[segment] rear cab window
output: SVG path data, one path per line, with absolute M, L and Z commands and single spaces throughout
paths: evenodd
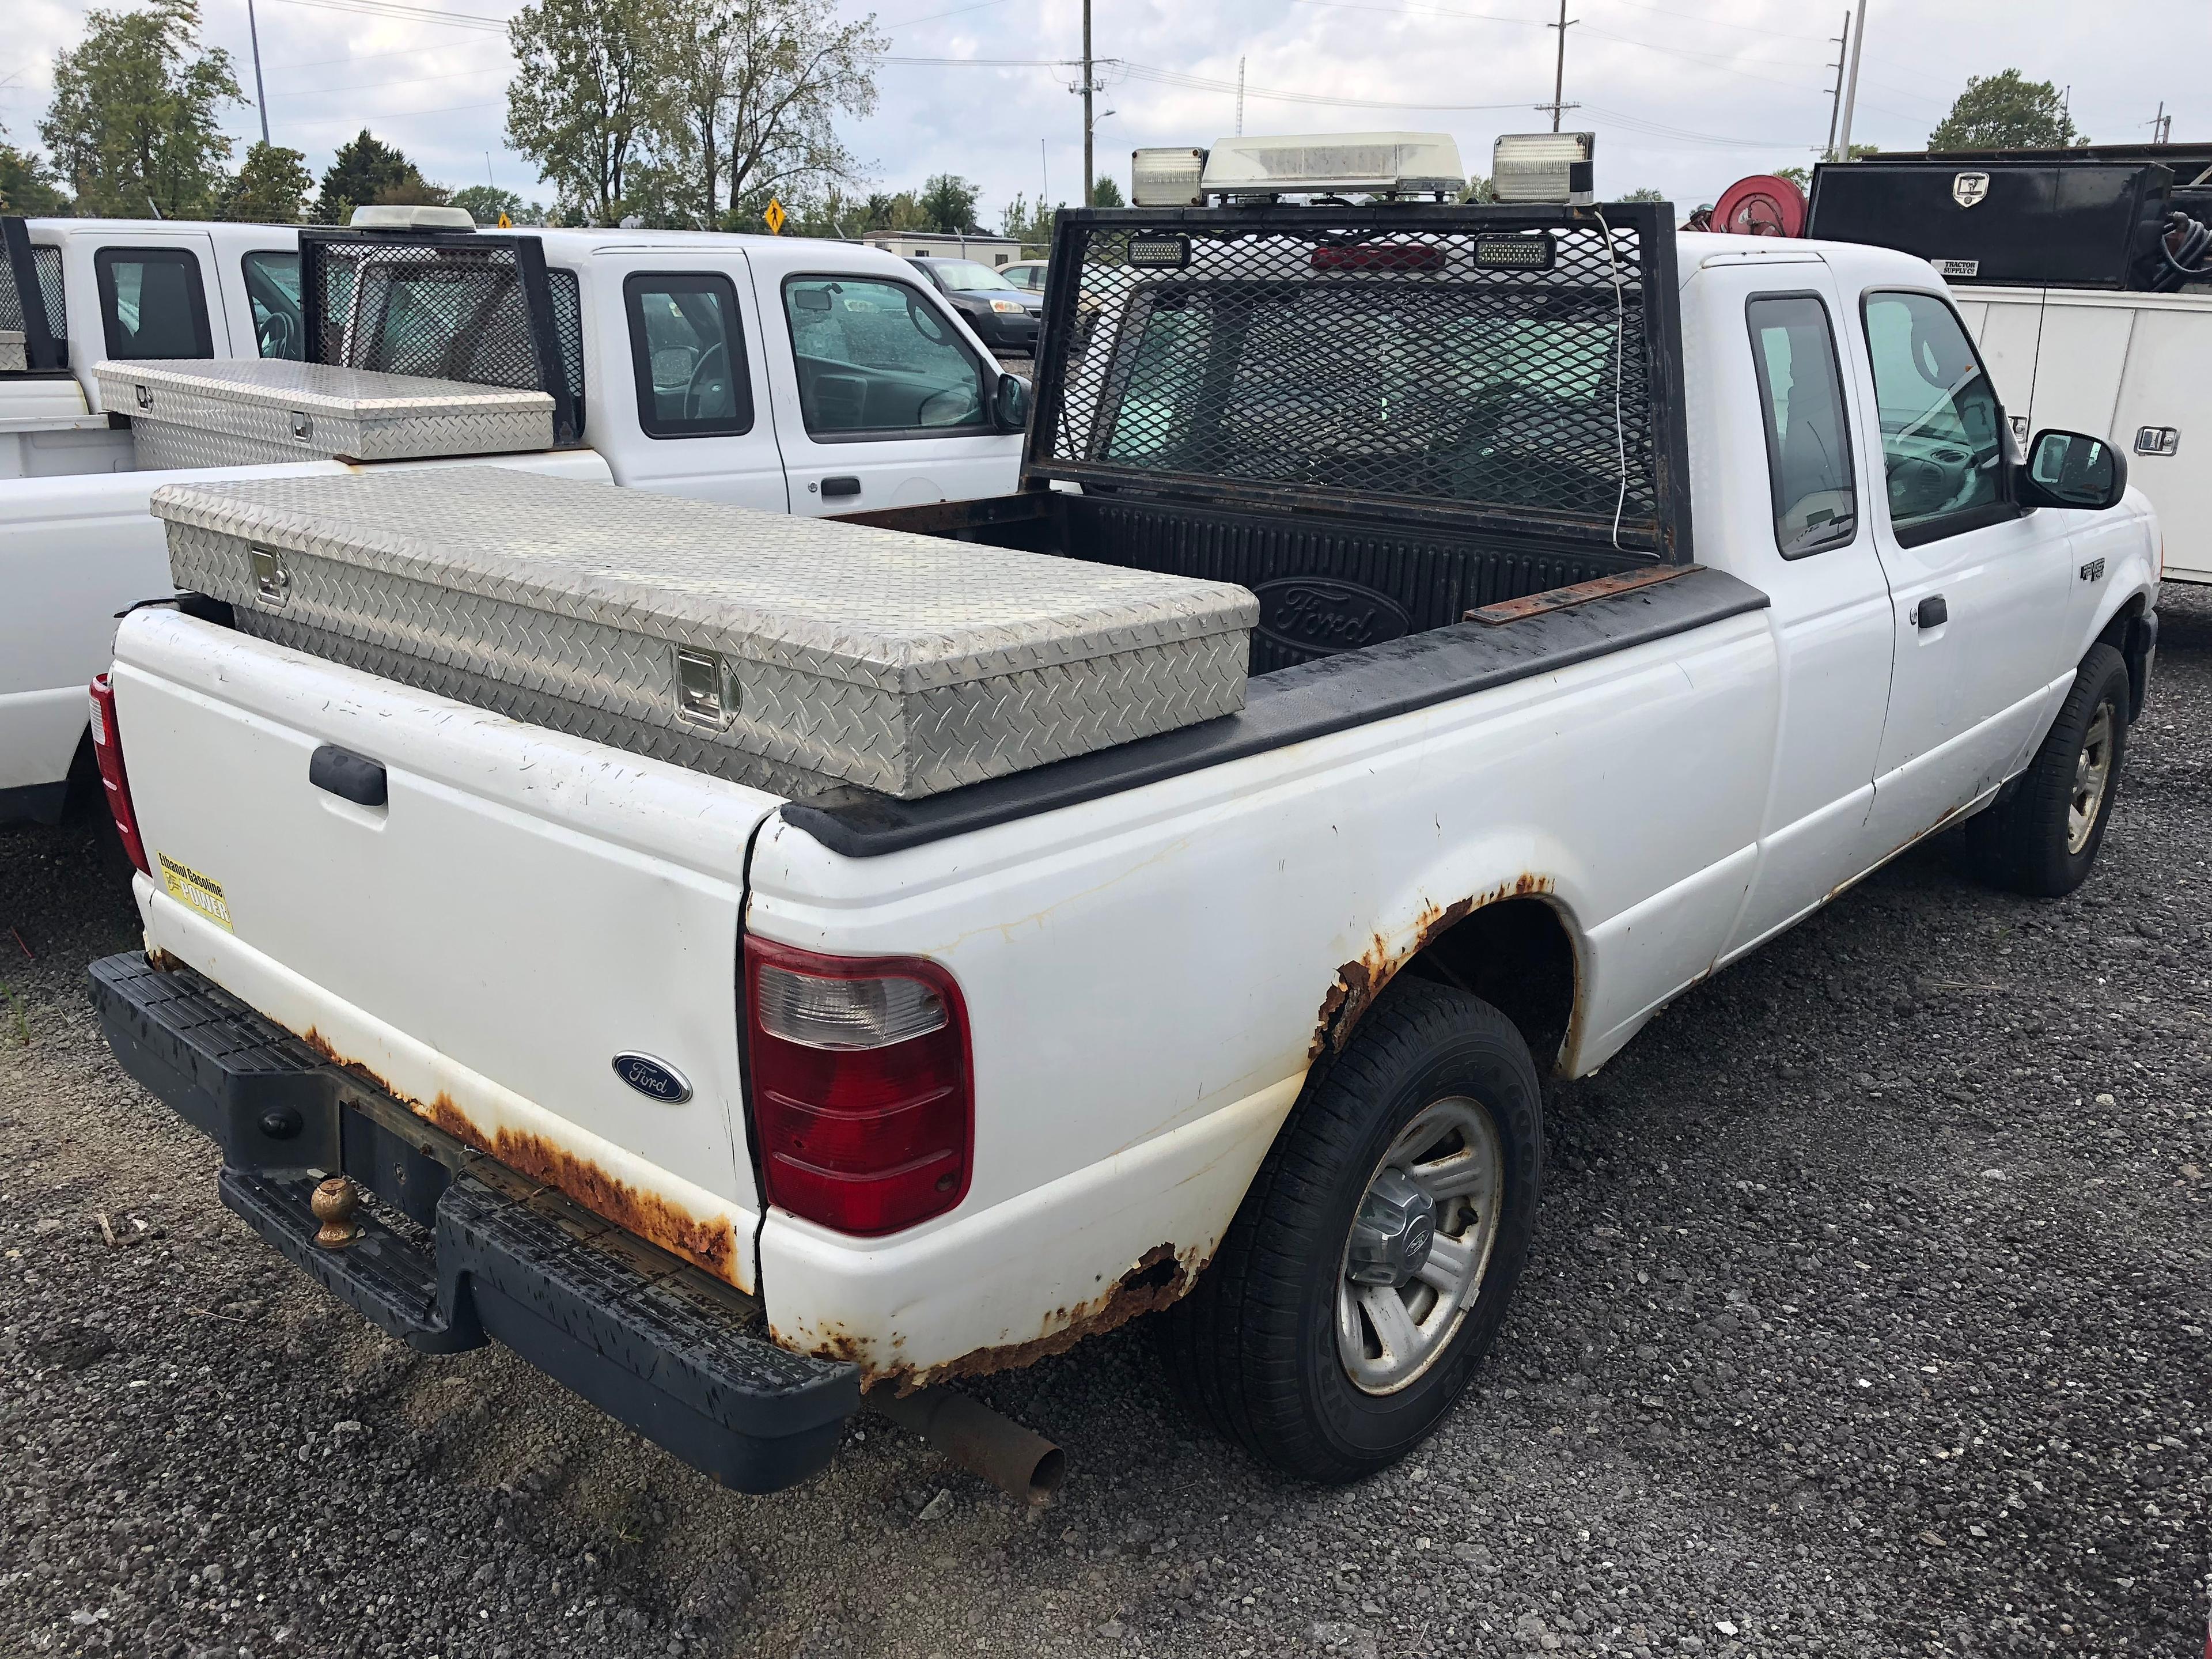
M 922 436 L 957 435 L 989 429 L 981 364 L 946 316 L 915 288 L 896 281 L 866 277 L 806 276 L 787 278 L 783 291 L 805 428 L 811 438 L 831 442 L 894 435 Z
M 729 278 L 719 273 L 646 272 L 626 276 L 624 293 L 641 427 L 652 438 L 743 434 L 754 424 L 751 391 L 735 290 Z
M 251 251 L 241 256 L 240 271 L 251 305 L 259 356 L 265 358 L 302 360 L 304 342 L 298 252 L 286 250 Z
M 1787 559 L 1850 544 L 1857 528 L 1855 477 L 1835 340 L 1826 306 L 1815 294 L 1753 295 L 1746 307 L 1764 421 L 1778 550 Z
M 189 248 L 104 247 L 95 252 L 94 265 L 107 356 L 116 359 L 206 359 L 215 355 L 199 261 Z
M 1875 388 L 1893 532 L 1902 546 L 1920 544 L 2015 515 L 2005 468 L 2002 409 L 1969 337 L 1950 306 L 1935 295 L 1910 291 L 1874 291 L 1863 300 L 1864 325 Z

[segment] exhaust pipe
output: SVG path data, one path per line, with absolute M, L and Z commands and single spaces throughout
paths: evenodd
M 954 1463 L 1017 1499 L 1036 1506 L 1049 1502 L 1065 1480 L 1065 1454 L 1054 1444 L 963 1394 L 946 1388 L 927 1388 L 902 1396 L 885 1388 L 871 1391 L 865 1398 L 867 1406 L 917 1436 Z

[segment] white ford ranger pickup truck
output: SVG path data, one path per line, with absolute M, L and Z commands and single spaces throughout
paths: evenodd
M 216 464 L 187 450 L 150 463 L 134 446 L 135 406 L 111 410 L 100 386 L 101 364 L 308 360 L 433 379 L 536 388 L 559 394 L 553 447 L 498 464 L 802 515 L 1006 493 L 1018 479 L 1020 413 L 997 406 L 1000 368 L 957 313 L 906 262 L 876 249 L 825 240 L 640 231 L 474 232 L 459 210 L 368 209 L 350 228 L 0 218 L 7 263 L 0 267 L 0 819 L 56 817 L 87 738 L 82 684 L 110 659 L 115 615 L 133 603 L 171 592 L 160 524 L 147 514 L 149 495 L 182 467 Z M 536 250 L 546 364 L 516 326 L 527 298 L 515 262 L 523 248 Z M 307 453 L 270 459 L 289 477 L 343 473 L 359 462 Z M 350 279 L 362 248 L 374 249 L 380 279 L 356 290 Z M 302 295 L 302 245 L 328 292 Z M 447 464 L 419 457 L 369 463 L 386 467 Z
M 1155 573 L 1251 595 L 1240 710 L 943 789 L 748 785 L 568 721 L 494 712 L 514 686 L 276 640 L 253 594 L 134 611 L 96 692 L 104 781 L 134 857 L 146 949 L 95 964 L 91 990 L 122 1063 L 222 1146 L 224 1200 L 350 1306 L 426 1350 L 497 1340 L 723 1481 L 765 1489 L 818 1468 L 868 1387 L 915 1388 L 1024 1363 L 1155 1310 L 1165 1360 L 1198 1409 L 1257 1456 L 1315 1480 L 1356 1478 L 1427 1435 L 1492 1344 L 1528 1252 L 1543 1179 L 1545 1080 L 1592 1073 L 1669 1002 L 1925 836 L 1963 819 L 1989 876 L 2033 895 L 2069 890 L 2094 863 L 2153 665 L 2157 526 L 2102 438 L 2045 431 L 2019 447 L 1948 290 L 1924 262 L 1875 247 L 1676 234 L 1666 204 L 1513 207 L 1380 204 L 1073 211 L 1060 216 L 1021 489 L 992 500 L 876 514 L 848 535 L 858 570 L 886 527 L 1056 557 L 1035 569 Z M 754 709 L 754 691 L 679 658 L 672 694 L 710 722 Z M 805 544 L 826 580 L 848 556 Z

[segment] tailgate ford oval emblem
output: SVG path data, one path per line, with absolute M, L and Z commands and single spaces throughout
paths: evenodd
M 631 1088 L 656 1100 L 667 1103 L 682 1103 L 692 1097 L 692 1087 L 687 1079 L 673 1067 L 649 1055 L 635 1052 L 617 1054 L 611 1062 L 616 1074 Z
M 1260 583 L 1253 589 L 1261 605 L 1257 624 L 1260 633 L 1278 643 L 1295 649 L 1322 653 L 1351 650 L 1398 638 L 1410 630 L 1407 612 L 1390 598 L 1372 589 L 1346 581 L 1317 577 L 1295 577 Z

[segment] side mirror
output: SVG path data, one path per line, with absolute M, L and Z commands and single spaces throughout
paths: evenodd
M 2027 465 L 2020 476 L 2020 496 L 2025 506 L 2103 511 L 2119 503 L 2128 485 L 2126 458 L 2107 440 L 2075 433 L 2048 428 L 2036 435 L 2029 446 Z
M 993 398 L 993 410 L 995 424 L 1001 432 L 1018 432 L 1025 430 L 1030 407 L 1030 395 L 1029 385 L 1016 375 L 1003 372 L 999 375 Z

